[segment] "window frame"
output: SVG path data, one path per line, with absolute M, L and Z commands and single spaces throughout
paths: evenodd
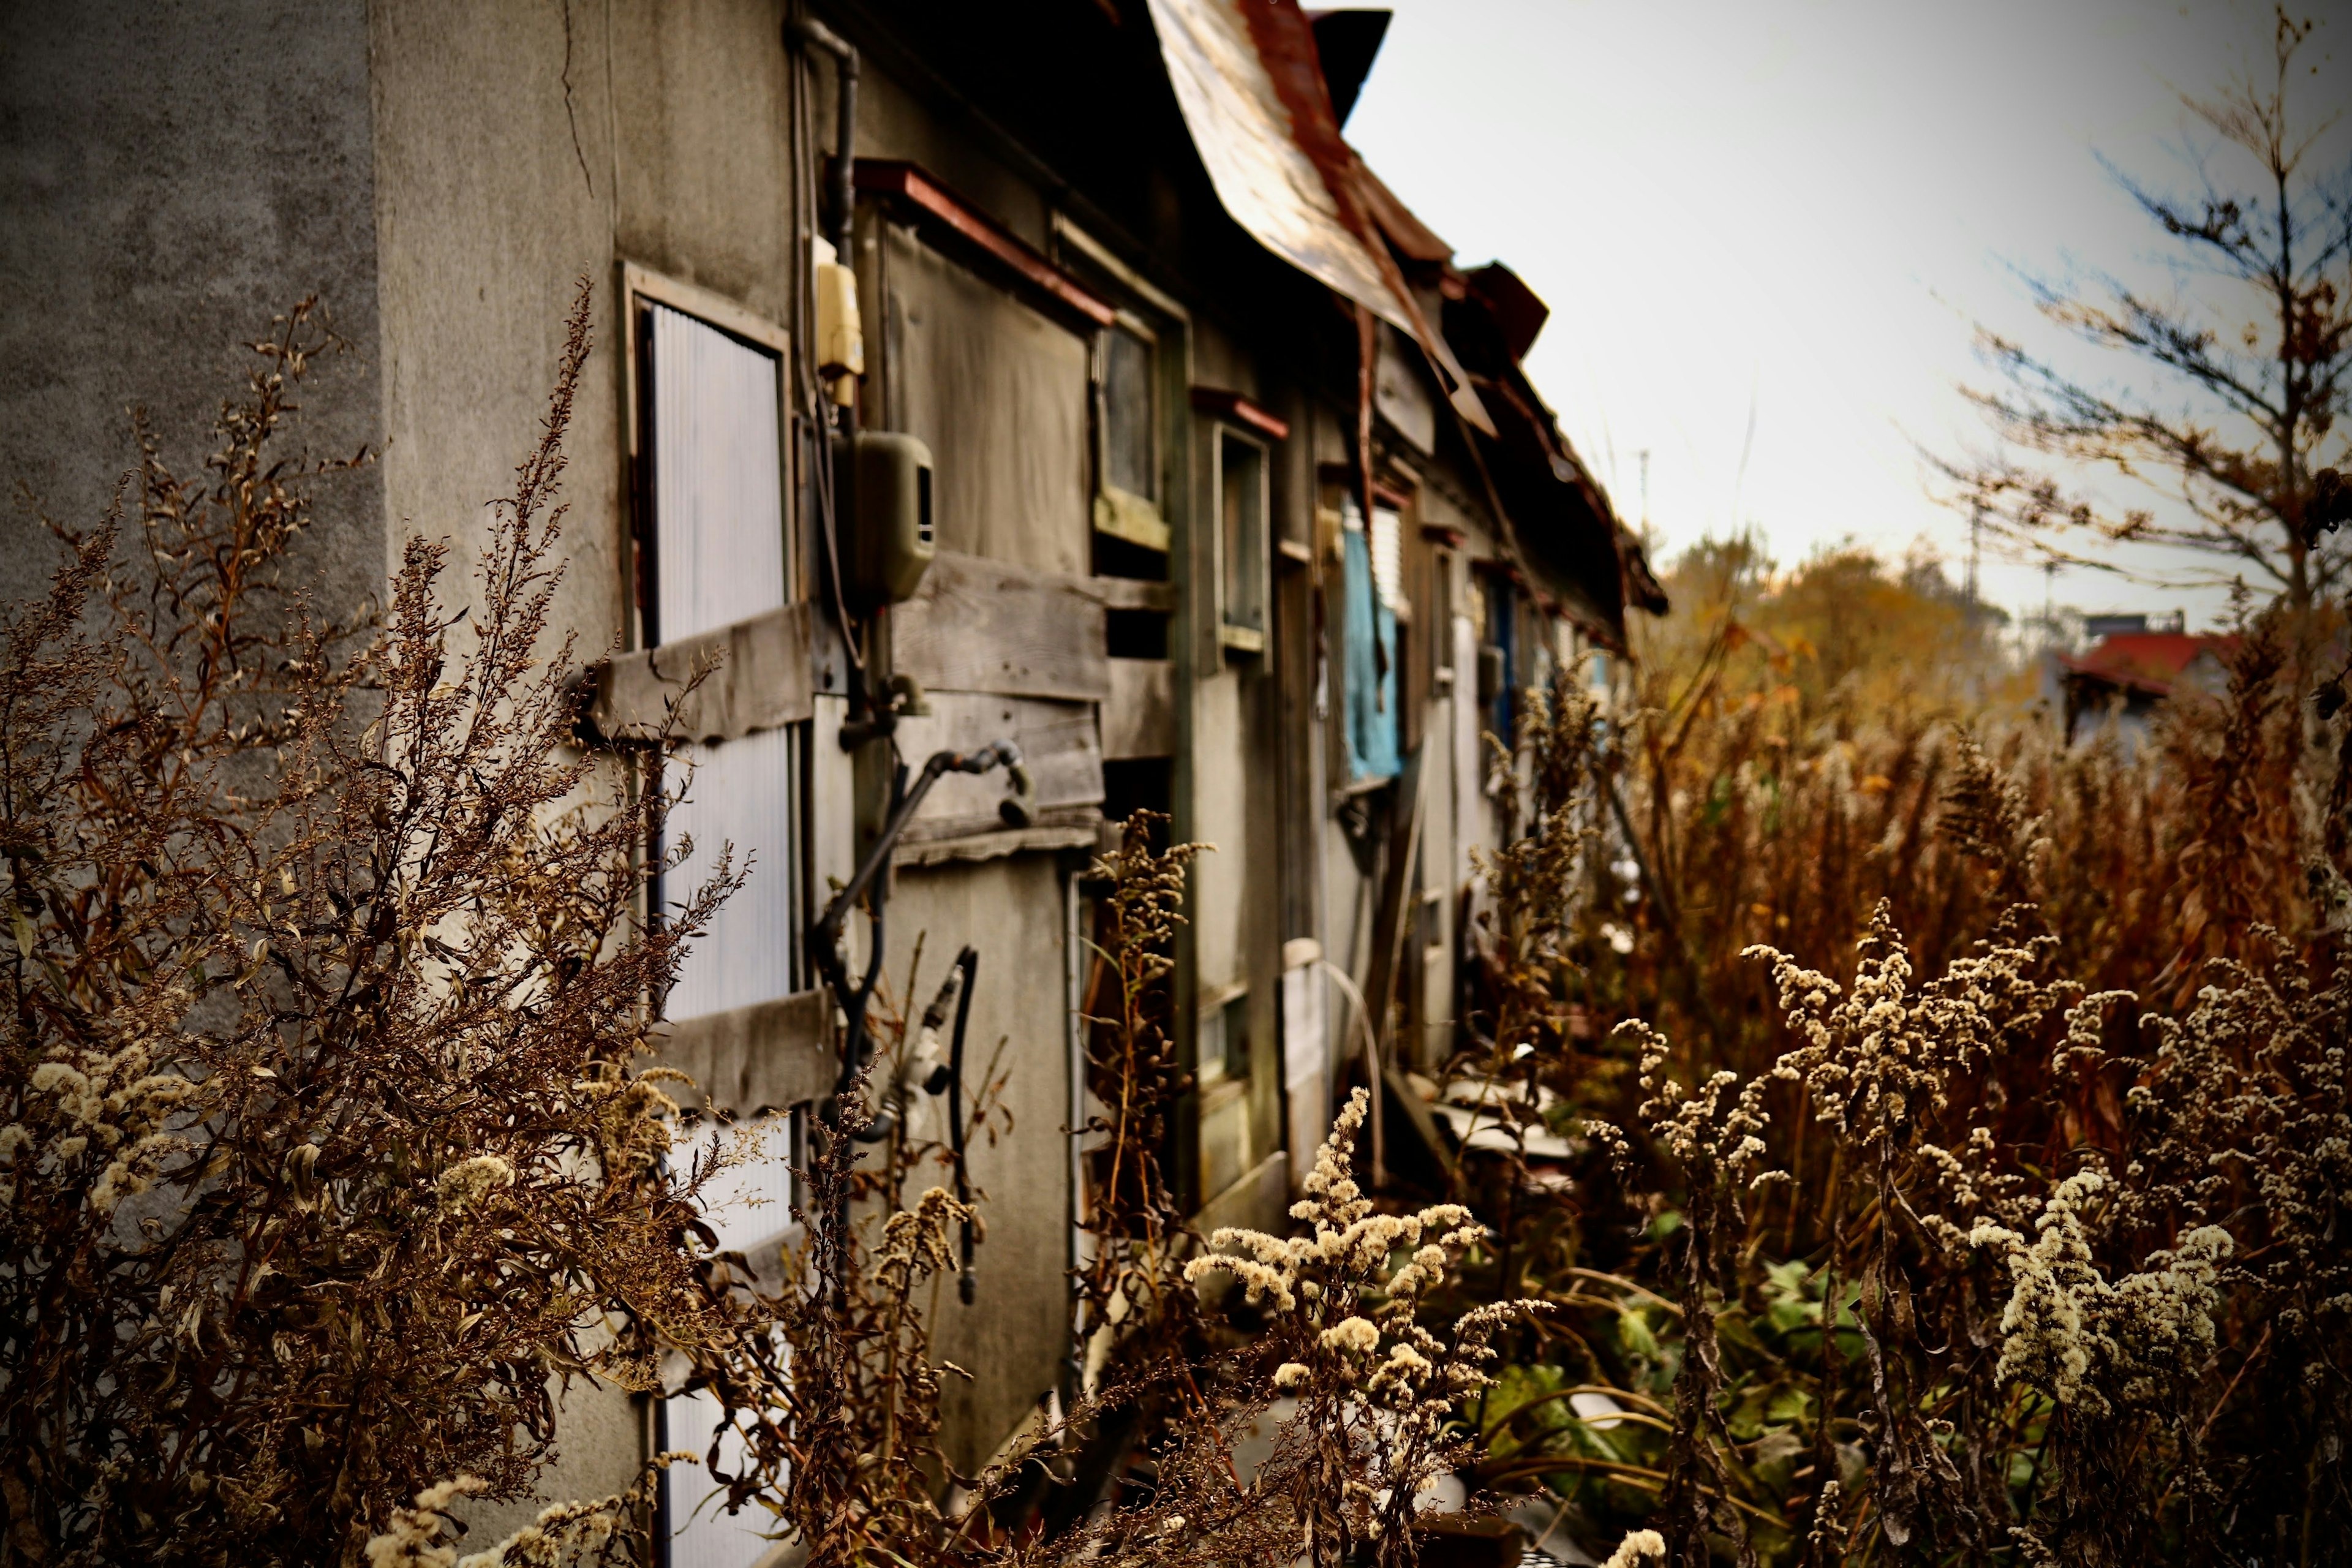
M 1122 306 L 1114 323 L 1098 331 L 1090 348 L 1090 395 L 1094 406 L 1092 440 L 1095 472 L 1093 526 L 1097 531 L 1166 554 L 1172 546 L 1172 531 L 1164 496 L 1168 483 L 1161 334 L 1149 321 Z M 1111 482 L 1111 414 L 1108 346 L 1113 334 L 1122 331 L 1141 342 L 1147 357 L 1143 384 L 1150 401 L 1143 424 L 1149 450 L 1145 461 L 1155 494 L 1142 496 Z
M 648 481 L 648 423 L 653 411 L 645 395 L 646 358 L 642 335 L 646 305 L 662 305 L 775 356 L 778 381 L 778 442 L 782 482 L 780 522 L 784 578 L 782 601 L 788 605 L 805 596 L 800 561 L 792 394 L 792 339 L 787 328 L 725 296 L 625 260 L 621 265 L 624 444 L 629 517 L 621 542 L 625 628 L 630 651 L 657 645 L 646 641 L 654 580 L 646 574 L 656 524 Z
M 1214 623 L 1220 646 L 1228 656 L 1262 654 L 1267 646 L 1271 617 L 1271 487 L 1273 455 L 1271 442 L 1233 423 L 1219 419 L 1211 420 L 1211 494 L 1213 511 L 1213 545 L 1215 604 Z M 1255 550 L 1248 567 L 1255 590 L 1255 605 L 1260 624 L 1255 626 L 1234 617 L 1234 606 L 1229 601 L 1229 568 L 1226 534 L 1226 457 L 1228 441 L 1249 448 L 1256 458 Z

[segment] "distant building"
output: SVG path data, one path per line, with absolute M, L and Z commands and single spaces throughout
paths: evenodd
M 2137 747 L 2157 708 L 2178 689 L 2217 690 L 2226 679 L 2225 657 L 2238 640 L 2233 636 L 2186 634 L 2179 616 L 2171 617 L 2169 629 L 2149 630 L 2147 616 L 2085 616 L 2085 634 L 2096 639 L 2084 654 L 2053 653 L 2053 674 L 2062 693 L 2066 738 L 2071 744 L 2086 720 L 2092 731 L 2112 715 L 2126 747 Z

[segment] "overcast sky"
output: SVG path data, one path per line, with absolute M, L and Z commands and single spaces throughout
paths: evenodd
M 1988 436 L 1954 385 L 1987 378 L 1970 351 L 1974 321 L 2032 335 L 2036 322 L 2016 268 L 2048 277 L 2091 266 L 2163 286 L 2162 241 L 2099 160 L 2160 184 L 2184 184 L 2182 89 L 2201 93 L 2269 47 L 2268 7 L 2003 0 L 1927 4 L 1728 0 L 1395 0 L 1395 21 L 1346 132 L 1383 179 L 1470 264 L 1506 259 L 1552 307 L 1528 368 L 1628 519 L 1643 511 L 1640 451 L 1649 451 L 1648 513 L 1669 554 L 1703 535 L 1753 522 L 1784 565 L 1848 536 L 1897 555 L 1923 538 L 1962 572 L 1968 524 L 1930 499 L 1918 446 L 1954 452 Z M 2189 608 L 2193 627 L 2220 612 L 2224 595 L 2146 586 L 2080 569 L 2056 574 L 2055 601 L 2093 610 Z M 2352 0 L 2331 0 L 2311 47 L 2327 59 L 2305 105 L 2351 100 Z M 1988 556 L 1981 579 L 1989 600 L 2038 615 L 2044 573 Z

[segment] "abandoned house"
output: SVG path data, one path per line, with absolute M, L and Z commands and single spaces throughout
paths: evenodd
M 842 973 L 859 977 L 877 934 L 894 985 L 921 940 L 929 984 L 969 944 L 972 1039 L 1004 1047 L 1014 1134 L 971 1155 L 989 1218 L 971 1305 L 943 1304 L 939 1350 L 974 1375 L 950 1387 L 951 1453 L 973 1467 L 1069 1372 L 1071 1267 L 1087 1194 L 1076 1016 L 1089 984 L 1090 863 L 1137 807 L 1169 813 L 1175 838 L 1214 845 L 1194 866 L 1175 983 L 1176 1026 L 1196 1077 L 1174 1157 L 1202 1222 L 1276 1225 L 1341 1085 L 1378 1063 L 1394 1159 L 1442 1135 L 1404 1079 L 1452 1050 L 1475 849 L 1503 831 L 1483 734 L 1509 734 L 1523 692 L 1664 603 L 1634 543 L 1520 368 L 1548 308 L 1502 264 L 1465 268 L 1341 136 L 1387 21 L 1381 12 L 1303 12 L 1293 0 L 1103 0 L 450 4 L 444 0 L 205 1 L 180 7 L 18 7 L 5 23 L 5 475 L 60 518 L 95 517 L 132 456 L 124 406 L 143 405 L 168 447 L 191 452 L 241 369 L 234 344 L 313 292 L 352 347 L 307 389 L 302 438 L 313 451 L 376 454 L 322 497 L 315 552 L 330 602 L 379 595 L 414 531 L 472 540 L 536 432 L 575 279 L 594 284 L 597 350 L 572 436 L 565 616 L 585 648 L 609 647 L 583 742 L 627 748 L 699 649 L 732 654 L 690 716 L 695 785 L 677 821 L 710 857 L 730 841 L 756 868 L 667 1001 L 667 1047 L 720 1111 L 772 1128 L 773 1159 L 742 1181 L 786 1197 L 797 1112 L 835 1089 L 844 1013 L 808 942 L 835 892 L 874 856 L 886 920 L 846 919 Z M 708 1441 L 707 1409 L 575 1391 L 551 1495 L 612 1490 L 651 1449 Z M 711 1515 L 686 1468 L 667 1499 L 671 1563 L 748 1565 L 770 1552 L 754 1521 Z M 12 596 L 35 589 L 51 557 L 21 511 L 0 574 Z M 774 1201 L 715 1215 L 730 1245 L 770 1240 L 790 1208 Z M 896 823 L 897 788 L 943 751 L 990 772 L 950 772 Z

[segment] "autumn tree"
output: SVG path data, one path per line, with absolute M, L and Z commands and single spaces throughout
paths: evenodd
M 2352 163 L 2323 166 L 2336 115 L 2310 119 L 2294 90 L 2317 73 L 2312 23 L 2278 9 L 2269 65 L 2230 80 L 2215 97 L 2182 96 L 2205 145 L 2189 144 L 2191 189 L 2176 195 L 2119 174 L 2124 189 L 2178 247 L 2175 271 L 2186 283 L 2168 300 L 2100 274 L 2085 288 L 2030 280 L 2039 311 L 2074 342 L 2132 359 L 2137 374 L 2115 385 L 2083 376 L 2001 333 L 1980 328 L 1979 347 L 2002 384 L 1965 390 L 2009 447 L 1999 456 L 1938 463 L 1958 487 L 1958 501 L 2042 559 L 2113 568 L 2100 543 L 2176 546 L 2212 563 L 2199 577 L 2270 585 L 2299 613 L 2341 584 L 2352 554 L 2327 532 L 2347 517 L 2347 430 L 2338 423 L 2352 388 Z M 2084 487 L 2094 474 L 2119 478 L 2147 504 L 2117 508 Z

